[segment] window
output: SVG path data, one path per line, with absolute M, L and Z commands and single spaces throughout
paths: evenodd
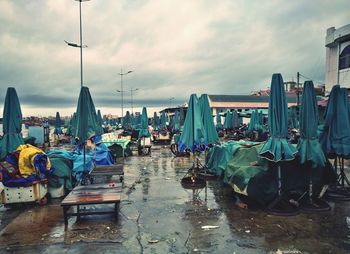
M 348 45 L 342 52 L 339 57 L 339 70 L 346 69 L 346 68 L 350 68 L 350 45 Z

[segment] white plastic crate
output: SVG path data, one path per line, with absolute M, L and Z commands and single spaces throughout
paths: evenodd
M 21 203 L 30 202 L 40 201 L 43 197 L 44 198 L 47 193 L 47 183 L 39 182 L 32 185 L 33 186 L 23 187 L 8 187 L 4 186 L 3 188 L 4 188 L 1 194 L 2 203 L 5 204 Z

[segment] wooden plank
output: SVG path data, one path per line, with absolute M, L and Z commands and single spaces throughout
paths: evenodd
M 120 202 L 121 198 L 119 194 L 115 193 L 111 193 L 95 194 L 91 193 L 81 194 L 77 194 L 71 193 L 62 201 L 61 206 L 72 205 L 77 205 L 96 204 L 115 203 Z
M 123 165 L 121 164 L 116 164 L 112 165 L 100 165 L 95 167 L 90 174 L 91 175 L 124 175 Z
M 109 189 L 121 189 L 121 186 L 117 186 L 117 184 L 115 183 L 103 183 L 99 184 L 95 184 L 83 185 L 77 186 L 71 191 L 75 191 L 88 190 L 92 190 Z

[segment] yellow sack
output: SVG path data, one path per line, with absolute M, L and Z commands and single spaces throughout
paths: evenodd
M 33 174 L 37 174 L 34 164 L 34 160 L 36 155 L 41 154 L 46 154 L 42 150 L 29 144 L 25 145 L 20 145 L 17 149 L 17 151 L 20 151 L 18 162 L 18 165 L 20 173 L 22 177 L 26 178 Z M 47 157 L 47 159 L 46 167 L 48 171 L 51 167 L 50 161 Z

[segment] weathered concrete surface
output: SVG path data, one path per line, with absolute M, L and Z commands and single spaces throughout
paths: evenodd
M 78 221 L 70 217 L 68 229 L 64 229 L 62 210 L 58 199 L 46 206 L 24 206 L 20 208 L 0 211 L 0 253 L 7 253 L 135 253 L 281 253 L 288 251 L 292 253 L 350 253 L 350 231 L 345 219 L 350 215 L 350 203 L 340 203 L 332 204 L 333 208 L 332 212 L 320 215 L 316 214 L 303 214 L 293 217 L 276 217 L 268 215 L 262 211 L 241 210 L 237 208 L 232 190 L 218 181 L 208 182 L 208 187 L 199 191 L 186 190 L 181 187 L 180 181 L 192 163 L 189 158 L 172 158 L 169 148 L 157 147 L 152 151 L 152 157 L 131 157 L 125 159 L 125 186 L 121 190 L 122 198 L 119 217 L 116 222 L 111 216 L 87 216 Z M 212 229 L 203 229 L 202 226 L 217 226 Z M 98 209 L 102 207 L 92 207 Z

